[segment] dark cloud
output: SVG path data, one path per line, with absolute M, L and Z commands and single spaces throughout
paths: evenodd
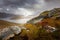
M 11 17 L 12 15 L 10 15 L 10 14 L 15 14 L 15 13 L 19 15 L 24 14 L 24 15 L 30 15 L 31 14 L 34 15 L 34 16 L 46 10 L 49 10 L 53 8 L 57 8 L 60 7 L 60 0 L 0 0 L 0 12 L 4 12 L 9 14 L 9 16 L 6 16 L 7 14 L 6 15 L 4 14 L 4 16 L 3 17 L 5 17 L 6 16 L 6 17 Z M 19 20 L 20 22 L 23 22 Z M 24 21 L 26 21 L 24 20 Z M 16 12 L 17 12 L 17 13 Z M 6 18 L 5 18 L 6 19 Z M 15 20 L 16 21 L 16 20 Z
M 33 5 L 37 3 L 39 3 L 35 0 L 0 0 L 0 8 L 2 8 L 2 10 L 0 10 L 0 12 L 3 12 L 12 13 L 16 10 L 18 10 L 18 8 L 22 8 L 29 9 L 33 9 L 35 7 Z M 9 9 L 9 11 L 6 10 Z
M 14 7 L 16 7 L 21 6 L 19 7 L 24 6 L 25 6 L 25 2 L 26 3 L 30 5 L 37 3 L 36 2 L 36 0 L 0 0 L 0 4 L 1 6 L 0 7 L 7 6 Z
M 5 13 L 14 13 L 15 11 L 18 10 L 18 8 L 23 8 L 25 10 L 29 11 L 31 12 L 34 11 L 35 13 L 34 14 L 37 14 L 37 12 L 42 11 L 47 9 L 50 9 L 55 7 L 60 7 L 59 5 L 60 5 L 60 1 L 58 0 L 56 1 L 56 0 L 0 0 L 0 8 L 2 8 L 2 9 L 0 9 L 0 12 L 5 12 Z M 9 11 L 6 10 L 9 9 Z M 19 9 L 23 11 L 22 9 Z M 38 11 L 36 12 L 36 11 Z M 20 14 L 21 14 L 21 13 Z M 22 13 L 23 14 L 23 13 Z

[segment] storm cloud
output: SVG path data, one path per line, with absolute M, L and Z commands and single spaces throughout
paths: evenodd
M 13 15 L 24 15 L 24 16 L 29 16 L 29 15 L 32 15 L 35 16 L 46 10 L 50 10 L 54 8 L 60 8 L 60 0 L 0 0 L 0 12 L 6 13 L 6 15 L 4 15 L 4 18 L 5 16 L 8 17 L 6 16 L 8 12 L 8 14 L 11 14 L 12 15 L 13 14 Z M 19 20 L 20 22 L 23 22 Z M 26 19 L 23 20 L 23 21 Z M 9 17 L 11 17 L 9 16 Z M 10 20 L 10 19 L 9 19 Z M 13 20 L 14 21 L 14 20 Z M 16 21 L 16 20 L 15 20 Z
M 0 0 L 0 12 L 11 13 L 15 14 L 13 13 L 17 10 L 19 9 L 17 8 L 24 8 L 24 10 L 33 11 L 37 10 L 39 8 L 37 7 L 41 5 L 38 5 L 42 3 L 42 2 L 39 3 L 40 0 Z
M 0 20 L 3 19 L 5 20 L 5 19 L 7 20 L 10 20 L 11 17 L 20 15 L 21 16 L 21 15 L 28 16 L 28 15 L 33 15 L 34 11 L 36 11 L 38 9 L 38 5 L 41 6 L 39 5 L 40 3 L 38 2 L 38 0 L 0 0 L 0 11 L 1 12 L 0 15 L 1 15 Z M 8 19 L 6 19 L 7 17 Z M 38 5 L 37 4 L 38 4 Z M 37 6 L 36 6 L 37 5 Z M 3 16 L 2 16 L 3 15 Z M 8 16 L 7 15 L 8 15 Z M 13 21 L 14 21 L 14 20 Z

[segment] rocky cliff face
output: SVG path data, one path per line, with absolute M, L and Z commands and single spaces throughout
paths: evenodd
M 15 34 L 19 34 L 21 31 L 21 27 L 19 26 L 20 24 L 13 23 L 1 20 L 0 21 L 0 38 L 1 40 L 5 40 L 9 39 L 9 38 L 14 36 Z

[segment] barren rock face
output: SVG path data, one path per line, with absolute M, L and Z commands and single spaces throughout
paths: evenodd
M 15 34 L 19 34 L 21 32 L 21 28 L 17 26 L 11 26 L 10 28 Z
M 7 37 L 11 36 L 11 34 L 13 34 L 12 38 L 14 36 L 13 32 L 8 28 L 5 28 L 1 30 L 3 31 L 0 32 L 0 38 L 2 38 L 2 40 L 9 39 Z
M 20 28 L 17 26 L 10 26 L 12 27 L 2 29 L 0 33 L 0 38 L 2 38 L 2 40 L 6 40 L 9 39 L 9 38 L 14 36 L 14 34 L 19 34 L 21 32 L 21 28 Z
M 11 22 L 3 21 L 3 20 L 0 20 L 0 38 L 1 40 L 6 40 L 9 39 L 10 37 L 13 37 L 15 34 L 19 34 L 21 32 L 21 29 L 20 26 L 18 26 L 18 24 L 12 23 Z M 20 25 L 20 24 L 19 25 Z

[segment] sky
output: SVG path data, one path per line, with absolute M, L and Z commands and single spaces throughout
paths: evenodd
M 25 15 L 25 14 L 28 15 L 33 15 L 31 14 L 35 15 L 34 14 L 36 15 L 38 11 L 46 10 L 47 9 L 51 9 L 56 7 L 60 7 L 60 0 L 0 0 L 0 12 L 4 12 L 12 14 L 21 15 Z M 24 13 L 21 12 L 24 11 Z M 18 12 L 18 13 L 17 14 L 17 12 Z M 28 13 L 28 12 L 29 12 L 30 13 Z M 26 14 L 26 13 L 27 13 L 27 14 Z
M 60 8 L 60 0 L 0 0 L 0 12 L 5 12 L 6 13 L 6 15 L 3 16 L 6 16 L 7 14 L 10 14 L 11 16 L 9 16 L 9 18 L 6 19 L 6 18 L 3 18 L 3 20 L 11 21 L 11 22 L 15 22 L 18 21 L 17 23 L 20 23 L 20 22 L 22 23 L 29 19 L 24 18 L 24 19 L 19 19 L 19 20 L 11 20 L 9 19 L 12 16 L 13 13 L 13 17 L 14 15 L 24 15 L 26 17 L 30 15 L 34 15 L 34 16 L 38 15 L 40 13 L 46 10 L 50 10 L 54 8 Z M 1 21 L 2 19 L 0 19 Z M 19 21 L 21 21 L 19 22 Z M 1 14 L 0 14 L 1 15 Z M 8 16 L 7 17 L 8 17 Z
M 16 10 L 17 12 L 22 11 L 22 10 L 26 12 L 27 10 L 28 12 L 34 13 L 34 11 L 38 10 L 40 8 L 40 6 L 42 6 L 42 3 L 43 1 L 40 0 L 0 0 L 0 10 L 1 12 L 13 13 L 13 14 L 18 14 L 18 13 L 16 13 Z M 21 13 L 19 13 L 21 15 Z M 40 2 L 39 1 L 40 1 Z M 41 5 L 40 5 L 41 4 Z

